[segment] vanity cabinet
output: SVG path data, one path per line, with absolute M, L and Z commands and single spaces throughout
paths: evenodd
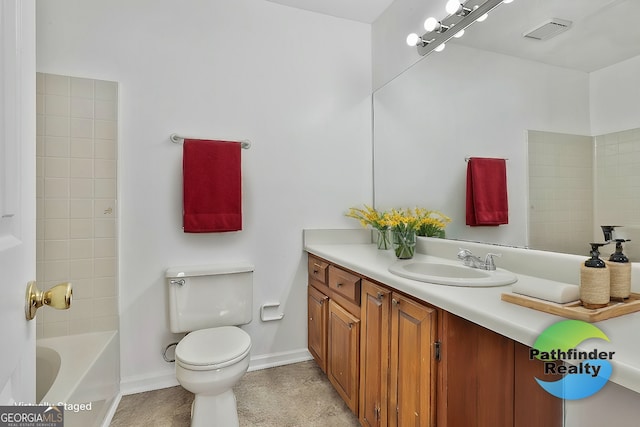
M 308 316 L 308 349 L 320 367 L 327 375 L 333 386 L 354 413 L 358 414 L 359 394 L 360 347 L 360 303 L 361 281 L 360 277 L 316 257 L 309 255 Z
M 533 379 L 542 377 L 543 363 L 537 360 L 530 360 L 528 347 L 460 317 L 309 254 L 309 277 L 308 298 L 309 322 L 308 349 L 347 405 L 359 417 L 360 425 L 368 427 L 442 426 L 535 427 L 562 427 L 562 401 L 545 392 Z

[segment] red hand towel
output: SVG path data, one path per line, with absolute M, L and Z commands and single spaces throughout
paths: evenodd
M 506 163 L 504 159 L 486 158 L 470 158 L 467 167 L 466 219 L 466 224 L 472 226 L 496 226 L 502 224 L 508 224 L 508 203 L 507 196 Z
M 185 139 L 183 145 L 183 220 L 184 232 L 196 233 L 238 231 L 242 229 L 241 189 L 241 144 L 236 142 Z

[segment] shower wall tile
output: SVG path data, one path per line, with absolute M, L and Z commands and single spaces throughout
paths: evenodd
M 93 138 L 94 126 L 94 122 L 92 119 L 76 118 L 70 118 L 70 136 L 78 138 Z
M 68 117 L 71 103 L 69 96 L 53 95 L 47 95 L 44 97 L 45 105 L 45 114 L 48 116 L 55 116 Z
M 83 98 L 73 97 L 70 103 L 70 113 L 71 117 L 78 118 L 94 119 L 94 105 L 91 99 L 87 99 Z
M 584 136 L 534 131 L 528 131 L 529 179 L 529 246 L 533 248 L 572 253 L 583 253 L 584 242 L 592 241 L 593 215 L 593 192 L 592 187 L 593 165 L 593 138 Z
M 73 178 L 93 178 L 94 170 L 94 161 L 91 159 L 81 159 L 73 158 L 70 162 L 70 176 Z
M 117 135 L 117 121 L 95 120 L 95 138 L 100 139 L 115 140 Z
M 67 76 L 49 74 L 44 75 L 44 84 L 43 93 L 53 95 L 69 95 L 70 83 L 70 78 Z
M 83 98 L 94 99 L 94 88 L 96 81 L 91 79 L 71 77 L 70 81 L 71 91 L 71 96 L 78 98 Z
M 70 310 L 40 310 L 36 319 L 37 337 L 46 337 L 118 329 L 117 240 L 117 175 L 117 119 L 118 83 L 49 74 L 36 73 L 36 192 L 36 237 L 36 276 L 42 288 L 48 288 L 60 282 L 71 281 L 73 285 L 74 299 Z
M 44 188 L 44 193 L 47 198 L 67 198 L 69 195 L 69 179 L 65 178 L 50 178 L 46 177 L 46 169 L 45 167 Z
M 43 146 L 45 149 L 45 157 L 57 157 L 68 158 L 70 151 L 70 141 L 68 137 L 45 136 Z
M 95 99 L 117 101 L 117 96 L 118 90 L 116 82 L 102 81 L 95 81 Z
M 95 198 L 108 198 L 112 199 L 116 197 L 116 179 L 97 179 L 93 182 L 95 182 Z
M 74 199 L 87 198 L 94 198 L 94 179 L 77 178 L 73 178 L 69 180 L 69 196 Z
M 100 278 L 95 279 L 95 297 L 113 297 L 117 296 L 117 286 L 116 282 L 115 277 L 106 277 Z
M 94 106 L 95 118 L 101 120 L 108 120 L 113 121 L 117 120 L 117 105 L 115 101 L 106 101 L 96 100 Z
M 58 116 L 53 116 L 45 115 L 44 124 L 44 135 L 49 136 L 70 136 L 70 121 L 68 117 Z

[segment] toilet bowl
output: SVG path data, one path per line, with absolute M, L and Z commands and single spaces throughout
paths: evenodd
M 235 427 L 239 425 L 238 421 L 236 401 L 232 388 L 247 371 L 249 364 L 249 357 L 251 342 L 249 335 L 239 327 L 227 326 L 222 327 L 199 330 L 189 334 L 178 343 L 175 353 L 176 365 L 176 378 L 183 388 L 195 394 L 192 410 L 191 426 L 195 427 L 206 426 L 216 426 Z
M 251 337 L 237 325 L 247 324 L 252 320 L 253 266 L 246 264 L 229 265 L 215 265 L 169 268 L 166 273 L 167 282 L 170 288 L 169 309 L 170 330 L 175 333 L 187 332 L 186 336 L 177 344 L 175 352 L 175 366 L 176 378 L 182 387 L 195 394 L 191 416 L 191 427 L 239 427 L 235 395 L 232 388 L 248 370 L 250 359 Z

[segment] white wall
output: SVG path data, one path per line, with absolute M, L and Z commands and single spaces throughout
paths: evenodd
M 245 328 L 253 338 L 252 359 L 254 365 L 290 357 L 306 355 L 306 265 L 302 247 L 302 228 L 347 228 L 355 225 L 342 215 L 349 206 L 371 201 L 370 26 L 295 9 L 260 0 L 112 1 L 59 0 L 38 2 L 37 71 L 117 81 L 119 85 L 119 131 L 120 303 L 122 374 L 124 392 L 156 386 L 160 380 L 173 378 L 173 365 L 162 361 L 161 350 L 176 338 L 168 331 L 167 290 L 162 274 L 168 266 L 244 260 L 254 263 L 254 321 Z M 252 149 L 243 152 L 244 231 L 236 233 L 194 235 L 181 232 L 181 147 L 168 142 L 172 132 L 202 137 L 251 139 Z M 259 304 L 280 301 L 286 317 L 280 322 L 262 323 L 259 318 Z
M 622 131 L 640 127 L 640 85 L 638 85 L 638 75 L 640 75 L 640 55 L 628 60 L 594 72 L 590 73 L 590 94 L 591 124 L 593 136 Z

